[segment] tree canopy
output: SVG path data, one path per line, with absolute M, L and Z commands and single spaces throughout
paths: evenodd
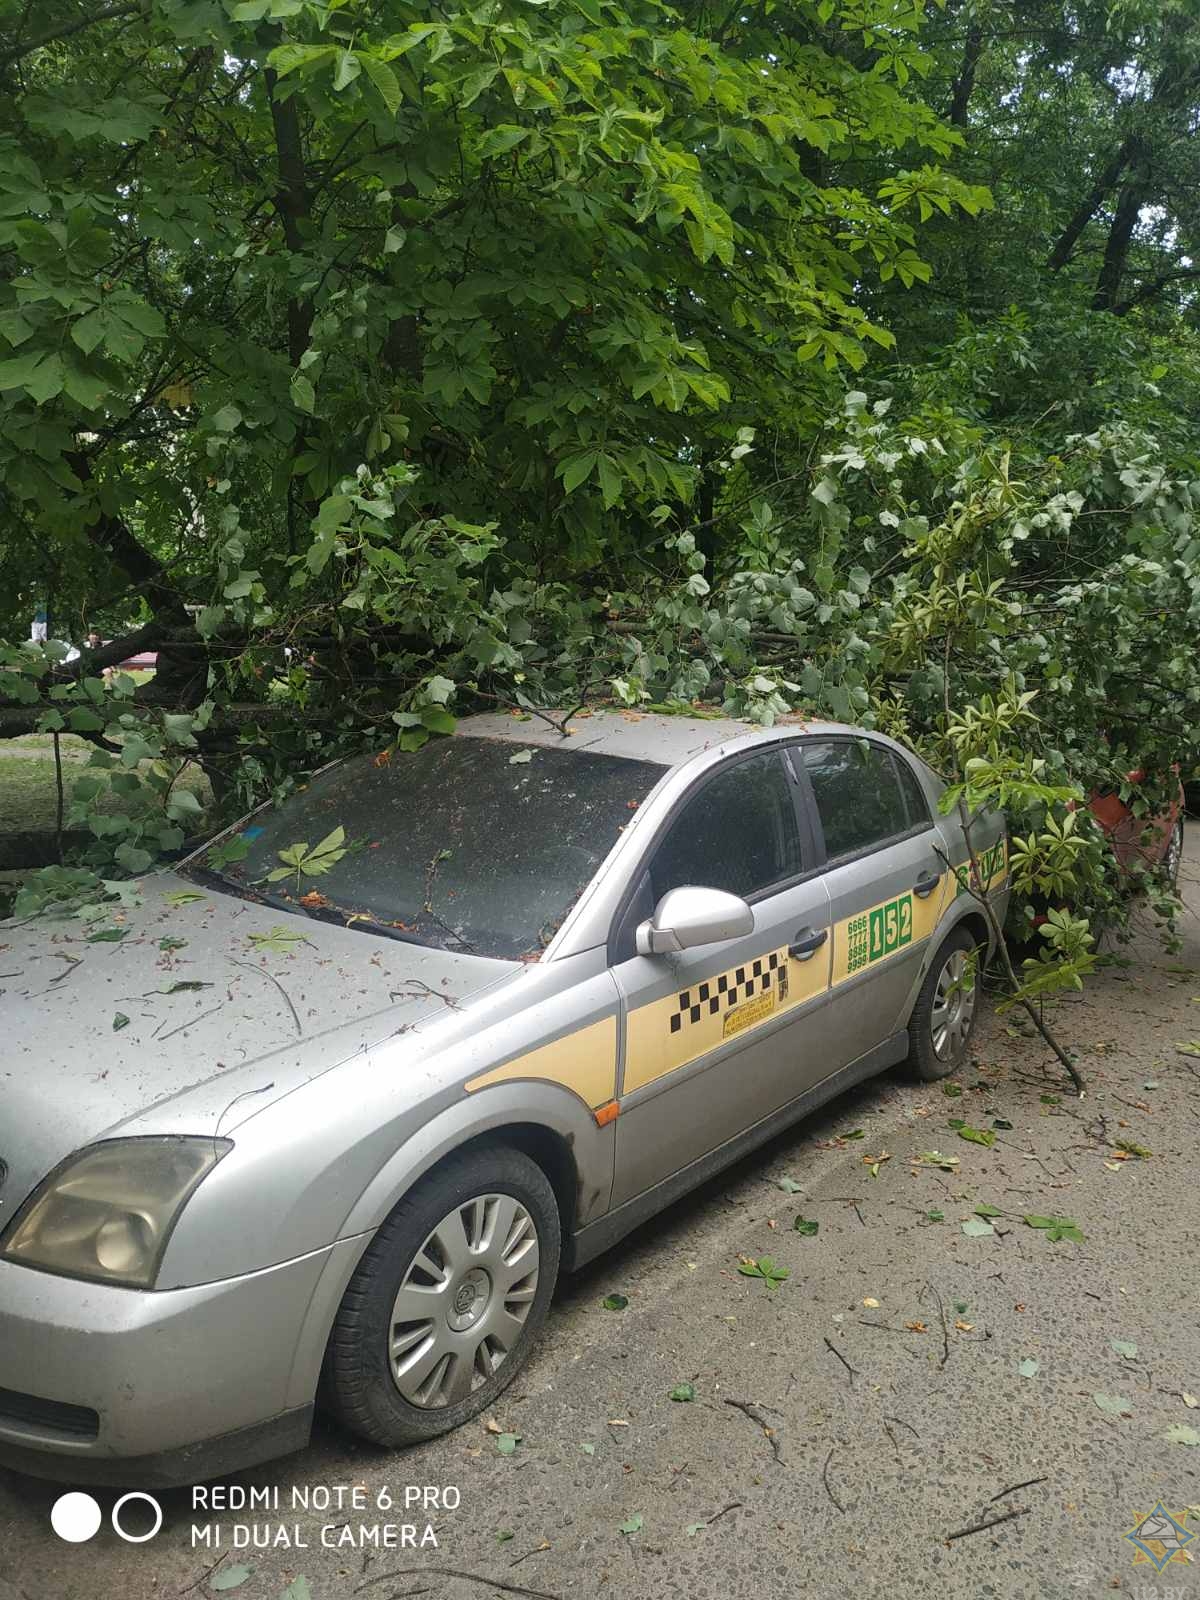
M 799 0 L 748 6 L 630 0 L 330 0 L 137 0 L 100 6 L 0 0 L 0 634 L 0 732 L 71 728 L 97 743 L 73 816 L 85 821 L 97 786 L 122 781 L 130 806 L 89 848 L 90 867 L 134 871 L 184 838 L 192 801 L 173 781 L 180 762 L 202 761 L 232 806 L 287 784 L 340 747 L 420 744 L 470 706 L 715 705 L 765 721 L 798 708 L 900 732 L 948 770 L 982 760 L 1042 845 L 1028 884 L 1056 882 L 1045 861 L 1103 854 L 1094 841 L 1054 843 L 1071 796 L 1145 768 L 1148 808 L 1187 751 L 1200 694 L 1195 137 L 1200 101 L 1200 20 L 1189 0 L 946 0 Z M 99 625 L 114 641 L 68 665 L 18 644 L 41 604 L 62 639 Z M 151 684 L 98 676 L 140 646 L 160 652 Z

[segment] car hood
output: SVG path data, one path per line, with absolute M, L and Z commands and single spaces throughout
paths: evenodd
M 400 1031 L 441 1015 L 522 970 L 509 962 L 439 951 L 321 922 L 214 891 L 167 871 L 141 881 L 141 904 L 93 925 L 44 918 L 0 927 L 0 1230 L 32 1188 L 70 1153 L 137 1120 L 137 1131 L 229 1133 L 241 1120 L 303 1081 Z

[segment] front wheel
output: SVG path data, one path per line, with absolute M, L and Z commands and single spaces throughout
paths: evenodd
M 427 1176 L 393 1210 L 367 1249 L 347 1289 L 330 1337 L 323 1376 L 323 1394 L 329 1408 L 353 1431 L 378 1444 L 394 1446 L 420 1442 L 456 1428 L 489 1407 L 521 1369 L 545 1319 L 557 1275 L 560 1252 L 560 1221 L 554 1193 L 544 1173 L 528 1156 L 507 1146 L 463 1152 Z
M 937 1081 L 959 1070 L 966 1061 L 976 1021 L 980 970 L 980 950 L 970 933 L 961 928 L 951 933 L 936 952 L 919 994 L 909 1023 L 910 1043 L 909 1063 L 923 1081 Z

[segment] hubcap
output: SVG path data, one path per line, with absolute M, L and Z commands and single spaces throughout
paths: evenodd
M 970 1032 L 976 1003 L 973 963 L 969 966 L 966 951 L 955 951 L 947 958 L 938 977 L 930 1019 L 931 1039 L 935 1055 L 943 1061 L 956 1059 L 963 1050 Z
M 389 1333 L 389 1353 L 392 1375 L 402 1396 L 413 1406 L 429 1410 L 458 1404 L 489 1379 L 510 1354 L 524 1326 L 538 1289 L 539 1241 L 530 1213 L 512 1195 L 490 1194 L 475 1197 L 447 1214 L 430 1234 L 407 1269 L 393 1305 Z

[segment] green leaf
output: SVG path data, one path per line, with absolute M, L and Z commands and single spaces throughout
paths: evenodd
M 990 1129 L 979 1129 L 964 1125 L 957 1130 L 959 1137 L 986 1147 L 990 1147 L 994 1145 L 996 1137 L 995 1132 Z
M 701 1521 L 699 1522 L 693 1522 L 685 1525 L 685 1533 L 690 1537 L 695 1536 L 707 1526 L 705 1522 Z M 580 0 L 576 0 L 577 5 Z
M 815 1220 L 809 1220 L 798 1214 L 793 1222 L 793 1230 L 802 1236 L 813 1237 L 819 1233 L 819 1222 Z
M 166 903 L 174 907 L 180 907 L 190 903 L 201 901 L 206 897 L 197 891 L 183 890 L 169 892 L 163 896 Z
M 1128 1140 L 1117 1140 L 1114 1147 L 1138 1159 L 1148 1159 L 1152 1156 L 1153 1152 L 1144 1146 Z
M 505 1456 L 512 1456 L 522 1441 L 522 1435 L 511 1432 L 504 1432 L 497 1436 L 496 1447 L 498 1453 Z
M 210 419 L 213 430 L 219 433 L 232 433 L 239 427 L 243 419 L 241 411 L 235 405 L 229 404 L 219 409 Z
M 623 1535 L 633 1535 L 642 1529 L 644 1522 L 642 1514 L 636 1512 L 620 1525 L 619 1530 Z
M 622 1311 L 628 1306 L 628 1298 L 620 1293 L 611 1293 L 603 1299 L 601 1303 L 604 1308 L 611 1311 Z
M 393 69 L 386 63 L 364 51 L 358 58 L 362 67 L 383 101 L 389 113 L 394 116 L 399 110 L 402 100 L 401 86 Z
M 222 1591 L 233 1589 L 244 1583 L 252 1576 L 255 1569 L 240 1564 L 236 1564 L 222 1569 L 210 1580 L 210 1586 L 213 1590 Z
M 1102 1393 L 1093 1393 L 1092 1398 L 1097 1407 L 1107 1414 L 1116 1416 L 1133 1412 L 1132 1403 L 1123 1397 Z
M 513 1531 L 509 1530 L 500 1530 L 497 1534 L 497 1543 L 504 1543 L 512 1541 L 515 1536 Z
M 1133 1342 L 1110 1339 L 1110 1347 L 1118 1355 L 1127 1360 L 1136 1360 L 1138 1352 L 1138 1345 Z
M 525 749 L 516 752 L 509 757 L 509 764 L 527 764 L 531 762 L 533 757 L 533 751 L 530 749 Z
M 297 372 L 292 377 L 290 381 L 290 392 L 293 403 L 298 409 L 308 414 L 313 414 L 315 410 L 315 391 L 312 383 L 304 374 Z
M 973 1238 L 994 1235 L 995 1231 L 991 1223 L 981 1217 L 971 1217 L 961 1223 L 961 1230 L 964 1235 Z
M 127 936 L 128 928 L 110 927 L 88 934 L 85 942 L 101 942 L 116 943 L 121 941 Z
M 1018 1362 L 1016 1371 L 1022 1378 L 1031 1379 L 1037 1376 L 1040 1370 L 1040 1364 L 1036 1359 L 1027 1357 Z
M 974 1208 L 976 1216 L 989 1219 L 1003 1215 L 1001 1210 L 989 1204 L 980 1204 Z
M 457 726 L 457 718 L 443 707 L 438 705 L 427 705 L 421 709 L 420 716 L 422 725 L 430 731 L 442 735 L 452 734 Z
M 857 1128 L 847 1132 L 834 1136 L 843 1141 L 859 1140 L 865 1138 L 865 1131 L 861 1128 Z
M 1176 1424 L 1169 1427 L 1164 1435 L 1168 1442 L 1186 1446 L 1200 1446 L 1200 1432 L 1196 1428 L 1184 1425 Z
M 674 1387 L 669 1393 L 670 1400 L 677 1402 L 693 1402 L 696 1397 L 696 1391 L 694 1385 L 688 1381 Z
M 927 1220 L 931 1222 L 940 1222 L 944 1220 L 944 1212 L 940 1210 L 931 1210 L 926 1213 Z
M 797 1182 L 789 1176 L 784 1176 L 776 1180 L 776 1186 L 785 1193 L 792 1194 L 802 1192 L 802 1185 Z
M 944 1082 L 942 1086 L 942 1091 L 945 1096 L 952 1098 L 960 1097 L 963 1092 L 961 1085 L 950 1082 Z
M 403 246 L 407 237 L 406 229 L 398 225 L 390 226 L 385 234 L 384 249 L 384 254 L 397 253 Z
M 362 69 L 362 62 L 356 53 L 346 48 L 337 53 L 334 71 L 333 82 L 333 89 L 340 92 L 357 79 Z
M 596 466 L 599 458 L 599 452 L 591 449 L 579 453 L 563 462 L 558 469 L 565 491 L 568 495 L 586 481 Z
M 114 1014 L 112 1021 L 112 1031 L 119 1031 L 128 1026 L 130 1022 L 129 1016 L 119 1011 Z

